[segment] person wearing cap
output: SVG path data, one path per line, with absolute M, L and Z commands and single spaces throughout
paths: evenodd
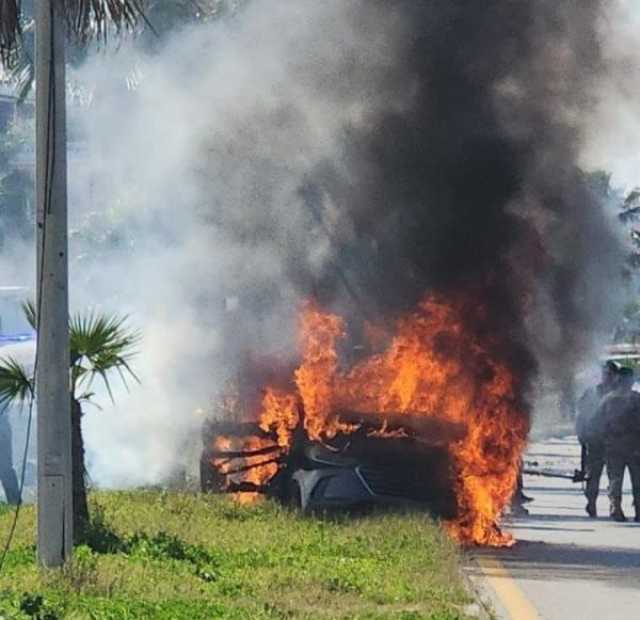
M 635 511 L 635 521 L 640 523 L 640 393 L 633 391 L 634 377 L 633 369 L 624 366 L 618 372 L 617 387 L 602 400 L 601 413 L 603 421 L 606 462 L 609 484 L 610 514 L 615 521 L 622 522 L 627 521 L 622 509 L 622 488 L 625 469 L 629 469 L 631 479 Z
M 614 390 L 618 376 L 618 365 L 612 361 L 608 361 L 603 365 L 600 383 L 587 389 L 580 398 L 577 404 L 576 432 L 582 448 L 583 472 L 586 478 L 585 495 L 587 500 L 586 511 L 591 518 L 595 518 L 597 514 L 596 502 L 598 497 L 601 477 L 605 462 L 604 430 L 600 410 L 600 406 L 604 397 Z

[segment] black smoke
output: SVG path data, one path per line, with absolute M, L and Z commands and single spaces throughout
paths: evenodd
M 138 362 L 144 390 L 122 407 L 133 415 L 113 419 L 113 437 L 121 452 L 123 432 L 131 441 L 130 462 L 146 464 L 126 471 L 126 480 L 138 480 L 150 460 L 162 464 L 176 439 L 175 424 L 188 424 L 187 417 L 175 414 L 206 406 L 210 394 L 225 389 L 225 378 L 247 378 L 243 360 L 262 353 L 296 366 L 296 316 L 300 301 L 311 296 L 346 317 L 355 332 L 364 319 L 391 321 L 430 291 L 446 296 L 468 295 L 464 316 L 477 336 L 495 340 L 498 355 L 519 371 L 523 395 L 537 367 L 565 385 L 605 324 L 618 272 L 618 248 L 600 204 L 592 196 L 578 166 L 584 130 L 601 75 L 609 71 L 601 55 L 598 25 L 608 4 L 591 0 L 248 0 L 233 16 L 177 31 L 150 53 L 131 40 L 116 56 L 92 55 L 79 75 L 91 113 L 78 113 L 78 134 L 87 138 L 87 156 L 70 177 L 70 218 L 89 240 L 72 271 L 79 304 L 104 303 L 145 319 L 145 343 Z M 96 226 L 122 232 L 127 248 L 100 253 L 94 233 Z M 106 459 L 111 476 L 118 464 Z
M 338 206 L 343 223 L 327 233 L 337 249 L 335 257 L 315 283 L 318 296 L 364 317 L 393 316 L 412 307 L 427 291 L 451 295 L 468 292 L 468 320 L 475 330 L 499 334 L 501 355 L 519 370 L 526 385 L 538 361 L 562 384 L 569 382 L 578 359 L 588 351 L 594 334 L 606 324 L 607 287 L 618 278 L 620 253 L 600 203 L 590 190 L 577 164 L 582 143 L 582 119 L 590 110 L 592 90 L 603 70 L 597 27 L 603 11 L 600 1 L 568 2 L 537 1 L 414 1 L 373 3 L 390 17 L 400 15 L 404 29 L 397 52 L 379 91 L 403 95 L 404 105 L 378 105 L 379 113 L 364 127 L 345 127 L 339 166 L 327 161 L 316 169 L 303 188 L 303 197 L 321 222 L 322 201 Z M 345 240 L 339 232 L 342 228 L 356 231 Z M 473 304 L 482 304 L 485 312 L 476 312 Z

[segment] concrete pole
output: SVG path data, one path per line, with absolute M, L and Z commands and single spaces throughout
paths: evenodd
M 57 0 L 36 0 L 36 171 L 38 262 L 37 277 L 39 324 L 37 348 L 38 362 L 36 381 L 37 408 L 38 478 L 38 560 L 44 567 L 58 567 L 71 557 L 73 536 L 72 519 L 71 423 L 69 384 L 67 188 L 65 85 L 65 24 L 59 12 L 63 3 Z

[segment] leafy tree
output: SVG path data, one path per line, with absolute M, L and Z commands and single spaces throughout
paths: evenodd
M 81 532 L 88 519 L 88 513 L 84 475 L 84 448 L 81 428 L 82 402 L 92 398 L 89 389 L 95 377 L 100 377 L 110 390 L 106 373 L 116 369 L 124 382 L 127 374 L 136 377 L 127 364 L 137 340 L 137 333 L 128 331 L 124 319 L 91 314 L 86 318 L 70 319 L 71 376 L 72 477 L 75 530 Z M 131 30 L 146 19 L 142 11 L 144 0 L 52 0 L 56 12 L 66 23 L 68 38 L 82 48 L 91 39 L 105 43 L 114 31 Z M 29 39 L 26 35 L 33 32 L 33 0 L 0 0 L 0 64 L 14 73 L 18 71 L 26 83 L 22 90 L 24 96 L 33 78 L 33 54 Z M 23 393 L 26 388 L 33 394 L 33 381 L 24 368 L 22 373 L 16 373 L 15 360 L 3 360 L 2 365 L 4 399 L 7 403 L 17 398 L 13 395 Z M 10 388 L 12 380 L 23 382 L 22 389 Z M 31 307 L 26 310 L 35 327 L 35 313 Z M 24 383 L 25 375 L 30 382 L 29 389 Z M 22 12 L 31 9 L 31 14 Z
M 113 394 L 109 377 L 115 371 L 126 387 L 128 378 L 139 381 L 130 364 L 140 340 L 140 333 L 127 325 L 127 317 L 92 312 L 72 316 L 69 322 L 70 352 L 70 382 L 72 445 L 72 477 L 74 522 L 81 537 L 89 522 L 86 484 L 85 453 L 81 422 L 83 415 L 82 405 L 92 401 L 94 394 L 92 387 L 96 379 L 101 379 L 113 401 Z M 33 375 L 22 365 L 13 358 L 0 358 L 0 411 L 13 403 L 21 405 L 35 396 L 35 383 Z M 35 330 L 35 307 L 30 303 L 24 305 L 25 316 Z
M 137 26 L 140 47 L 149 51 L 157 50 L 164 42 L 169 34 L 182 27 L 221 18 L 235 13 L 250 0 L 116 0 L 62 0 L 67 8 L 69 30 L 72 35 L 68 52 L 68 62 L 77 67 L 87 56 L 86 42 L 92 38 L 106 40 L 109 31 L 108 24 L 114 24 L 116 28 Z M 24 0 L 15 18 L 13 11 L 14 0 L 0 0 L 0 58 L 10 68 L 9 79 L 16 83 L 20 101 L 24 100 L 34 84 L 34 69 L 33 65 L 34 47 L 33 0 Z M 5 22 L 17 22 L 17 32 L 12 43 L 9 34 L 2 35 Z M 91 18 L 85 19 L 84 15 L 92 10 Z M 7 5 L 8 9 L 7 18 L 3 14 Z M 83 20 L 84 28 L 76 22 Z M 141 11 L 144 6 L 144 17 Z
M 611 185 L 611 174 L 604 171 L 599 170 L 586 175 L 586 181 L 597 199 L 614 209 L 620 222 L 626 229 L 630 243 L 630 248 L 624 268 L 625 275 L 630 278 L 634 275 L 634 270 L 640 268 L 640 229 L 636 225 L 640 219 L 640 188 L 635 188 L 625 194 Z
M 165 36 L 184 26 L 218 19 L 236 11 L 247 0 L 147 0 L 145 7 L 145 13 L 152 28 L 147 27 L 142 38 L 143 44 L 154 47 L 166 37 Z
M 72 47 L 70 51 L 70 60 L 83 58 L 83 50 L 88 41 L 96 40 L 105 43 L 113 31 L 119 32 L 124 29 L 132 30 L 140 23 L 147 23 L 142 10 L 146 0 L 57 0 L 62 9 Z M 0 64 L 9 70 L 10 77 L 17 82 L 21 100 L 26 97 L 34 81 L 33 59 L 34 55 L 34 0 L 0 0 Z
M 611 174 L 600 170 L 586 175 L 586 179 L 592 191 L 598 200 L 608 205 L 616 215 L 628 238 L 628 247 L 624 262 L 621 266 L 622 273 L 630 290 L 633 299 L 626 305 L 620 318 L 620 322 L 616 327 L 613 337 L 614 342 L 620 342 L 624 343 L 637 342 L 640 337 L 640 300 L 638 300 L 638 277 L 640 266 L 640 228 L 638 224 L 640 220 L 640 188 L 635 188 L 626 193 L 613 187 L 611 183 Z
M 628 262 L 630 267 L 635 269 L 640 268 L 640 230 L 636 225 L 640 219 L 640 188 L 635 188 L 626 195 L 621 202 L 619 216 L 620 220 L 628 226 L 631 243 L 632 248 L 628 258 Z

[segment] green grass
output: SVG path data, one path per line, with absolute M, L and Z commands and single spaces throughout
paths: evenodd
M 228 498 L 172 492 L 136 491 L 94 493 L 91 500 L 94 525 L 86 537 L 87 544 L 76 548 L 73 562 L 61 571 L 47 571 L 36 568 L 34 543 L 35 511 L 24 507 L 14 541 L 0 579 L 0 618 L 51 620 L 66 618 L 119 619 L 139 618 L 180 619 L 279 619 L 456 620 L 464 618 L 463 607 L 470 600 L 460 576 L 458 551 L 436 523 L 419 513 L 369 515 L 362 517 L 324 519 L 300 516 L 270 502 L 242 508 Z M 4 542 L 13 514 L 0 510 L 0 537 Z

